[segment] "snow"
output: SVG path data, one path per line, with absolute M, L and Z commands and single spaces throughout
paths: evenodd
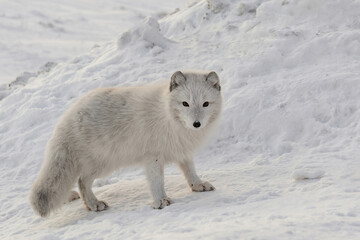
M 165 6 L 154 0 L 134 6 L 135 10 L 124 10 L 126 18 L 134 17 L 133 13 L 143 12 L 141 21 L 121 31 L 116 29 L 116 17 L 97 12 L 100 7 L 93 0 L 86 6 L 90 23 L 75 17 L 67 25 L 83 29 L 84 36 L 96 35 L 104 20 L 112 29 L 96 38 L 91 38 L 91 45 L 101 40 L 87 52 L 71 39 L 79 39 L 81 34 L 69 33 L 61 48 L 52 55 L 41 52 L 38 59 L 48 64 L 38 71 L 28 65 L 33 56 L 27 53 L 17 67 L 26 73 L 9 87 L 0 87 L 0 178 L 0 239 L 253 239 L 357 239 L 360 235 L 360 133 L 360 2 L 356 0 L 267 0 L 245 1 L 227 0 L 189 1 L 188 6 L 174 12 L 169 6 L 166 15 L 152 16 L 155 11 L 143 10 L 154 2 L 153 10 Z M 143 170 L 138 168 L 119 170 L 107 178 L 97 180 L 94 185 L 95 194 L 110 205 L 109 209 L 101 213 L 88 212 L 79 200 L 69 203 L 48 218 L 42 219 L 35 215 L 28 202 L 29 190 L 39 170 L 47 142 L 60 116 L 76 99 L 92 89 L 107 86 L 133 85 L 169 78 L 175 70 L 194 69 L 216 70 L 220 77 L 225 98 L 224 112 L 219 131 L 212 141 L 195 158 L 199 175 L 217 188 L 215 192 L 197 193 L 191 192 L 176 166 L 168 166 L 165 171 L 166 191 L 175 203 L 162 210 L 153 210 Z M 53 2 L 54 6 L 36 2 L 37 12 L 50 17 L 60 6 L 73 14 L 80 3 L 71 1 L 61 4 Z M 24 34 L 34 41 L 45 41 L 52 36 L 44 32 L 35 35 L 30 26 L 16 30 L 17 34 Z M 10 51 L 15 42 L 11 38 L 1 40 L 1 47 Z M 30 23 L 39 21 L 31 14 L 20 15 Z M 17 2 L 5 2 L 9 10 L 15 11 Z M 23 44 L 22 50 L 31 54 L 32 45 Z M 76 58 L 65 49 L 76 48 Z M 18 56 L 9 52 L 7 58 Z M 64 61 L 57 52 L 63 52 Z
M 318 179 L 324 176 L 325 172 L 321 170 L 313 169 L 296 169 L 293 174 L 293 178 L 296 180 L 301 180 L 314 179 Z
M 105 0 L 101 1 L 91 0 L 79 0 L 75 1 L 67 0 L 59 1 L 53 0 L 47 1 L 35 0 L 30 2 L 25 0 L 15 1 L 6 0 L 0 2 L 0 63 L 1 69 L 0 84 L 8 84 L 23 72 L 34 71 L 47 62 L 63 62 L 74 56 L 87 52 L 91 47 L 100 42 L 107 41 L 120 32 L 124 31 L 140 22 L 147 16 L 151 16 L 155 18 L 160 18 L 179 7 L 183 7 L 187 4 L 176 1 L 161 1 L 157 0 L 147 1 Z

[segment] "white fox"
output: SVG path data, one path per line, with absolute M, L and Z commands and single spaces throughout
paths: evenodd
M 171 199 L 166 195 L 164 187 L 164 163 L 176 162 L 184 174 L 190 187 L 194 191 L 210 191 L 216 189 L 208 182 L 202 181 L 196 173 L 192 157 L 195 152 L 207 138 L 219 121 L 222 107 L 222 97 L 219 76 L 214 72 L 183 72 L 177 71 L 172 76 L 170 82 L 142 85 L 144 86 L 106 88 L 94 90 L 73 104 L 62 117 L 47 145 L 45 156 L 39 175 L 31 190 L 30 199 L 33 208 L 40 216 L 44 217 L 64 203 L 66 199 L 79 197 L 77 193 L 71 190 L 77 179 L 80 195 L 88 209 L 92 211 L 101 211 L 108 208 L 108 204 L 96 198 L 92 190 L 93 181 L 97 178 L 105 176 L 119 168 L 137 164 L 145 167 L 150 189 L 153 199 L 153 208 L 160 209 L 171 204 Z

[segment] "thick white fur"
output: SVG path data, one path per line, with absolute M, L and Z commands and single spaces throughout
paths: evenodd
M 197 176 L 192 158 L 194 153 L 201 145 L 219 120 L 222 106 L 222 98 L 218 76 L 213 72 L 209 73 L 189 71 L 189 72 L 175 72 L 169 82 L 130 87 L 107 88 L 94 90 L 79 100 L 63 115 L 47 145 L 45 156 L 39 175 L 32 188 L 30 196 L 31 203 L 35 211 L 42 216 L 47 216 L 50 212 L 59 207 L 71 197 L 71 188 L 78 179 L 80 194 L 87 208 L 93 211 L 101 211 L 108 207 L 106 203 L 97 199 L 91 189 L 93 181 L 97 178 L 105 176 L 119 168 L 137 164 L 145 167 L 146 173 L 153 199 L 153 207 L 160 209 L 172 203 L 164 191 L 164 164 L 168 162 L 177 162 L 193 191 L 208 191 L 216 189 L 209 183 L 204 182 Z M 193 125 L 194 121 L 199 121 L 202 125 L 197 129 Z M 205 101 L 210 102 L 208 107 L 202 106 Z M 189 107 L 183 105 L 184 100 L 188 103 Z

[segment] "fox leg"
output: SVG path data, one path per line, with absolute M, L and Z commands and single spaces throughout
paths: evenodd
M 213 185 L 206 181 L 202 181 L 198 176 L 196 172 L 195 167 L 193 160 L 189 159 L 181 162 L 178 164 L 180 169 L 181 169 L 191 189 L 196 192 L 211 191 L 215 190 L 215 188 Z
M 70 202 L 80 198 L 79 193 L 73 190 L 72 190 L 68 199 L 68 202 Z
M 107 203 L 103 201 L 99 201 L 95 196 L 92 190 L 92 186 L 94 179 L 95 178 L 87 176 L 85 177 L 80 177 L 78 181 L 78 184 L 81 197 L 83 200 L 87 209 L 93 211 L 102 211 L 107 209 L 108 208 L 108 204 Z
M 172 200 L 166 195 L 164 187 L 164 167 L 163 163 L 159 160 L 155 160 L 148 163 L 147 162 L 146 169 L 146 173 L 147 179 L 149 183 L 150 190 L 153 198 L 153 202 L 152 207 L 155 209 L 161 209 L 171 204 Z

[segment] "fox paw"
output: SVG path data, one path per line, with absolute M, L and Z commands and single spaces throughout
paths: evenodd
M 91 205 L 86 205 L 86 208 L 90 211 L 96 211 L 96 212 L 105 210 L 109 207 L 107 203 L 103 201 L 97 201 L 97 202 L 93 204 L 90 206 Z
M 199 192 L 207 191 L 211 191 L 215 190 L 215 187 L 211 184 L 208 182 L 202 182 L 204 183 L 196 184 L 192 184 L 191 187 L 192 191 Z
M 79 194 L 77 193 L 79 192 L 73 191 L 72 191 L 68 199 L 68 202 L 70 202 L 80 198 Z
M 152 207 L 155 209 L 162 209 L 167 206 L 168 206 L 174 202 L 169 198 L 167 197 L 165 198 L 156 200 L 152 203 Z

